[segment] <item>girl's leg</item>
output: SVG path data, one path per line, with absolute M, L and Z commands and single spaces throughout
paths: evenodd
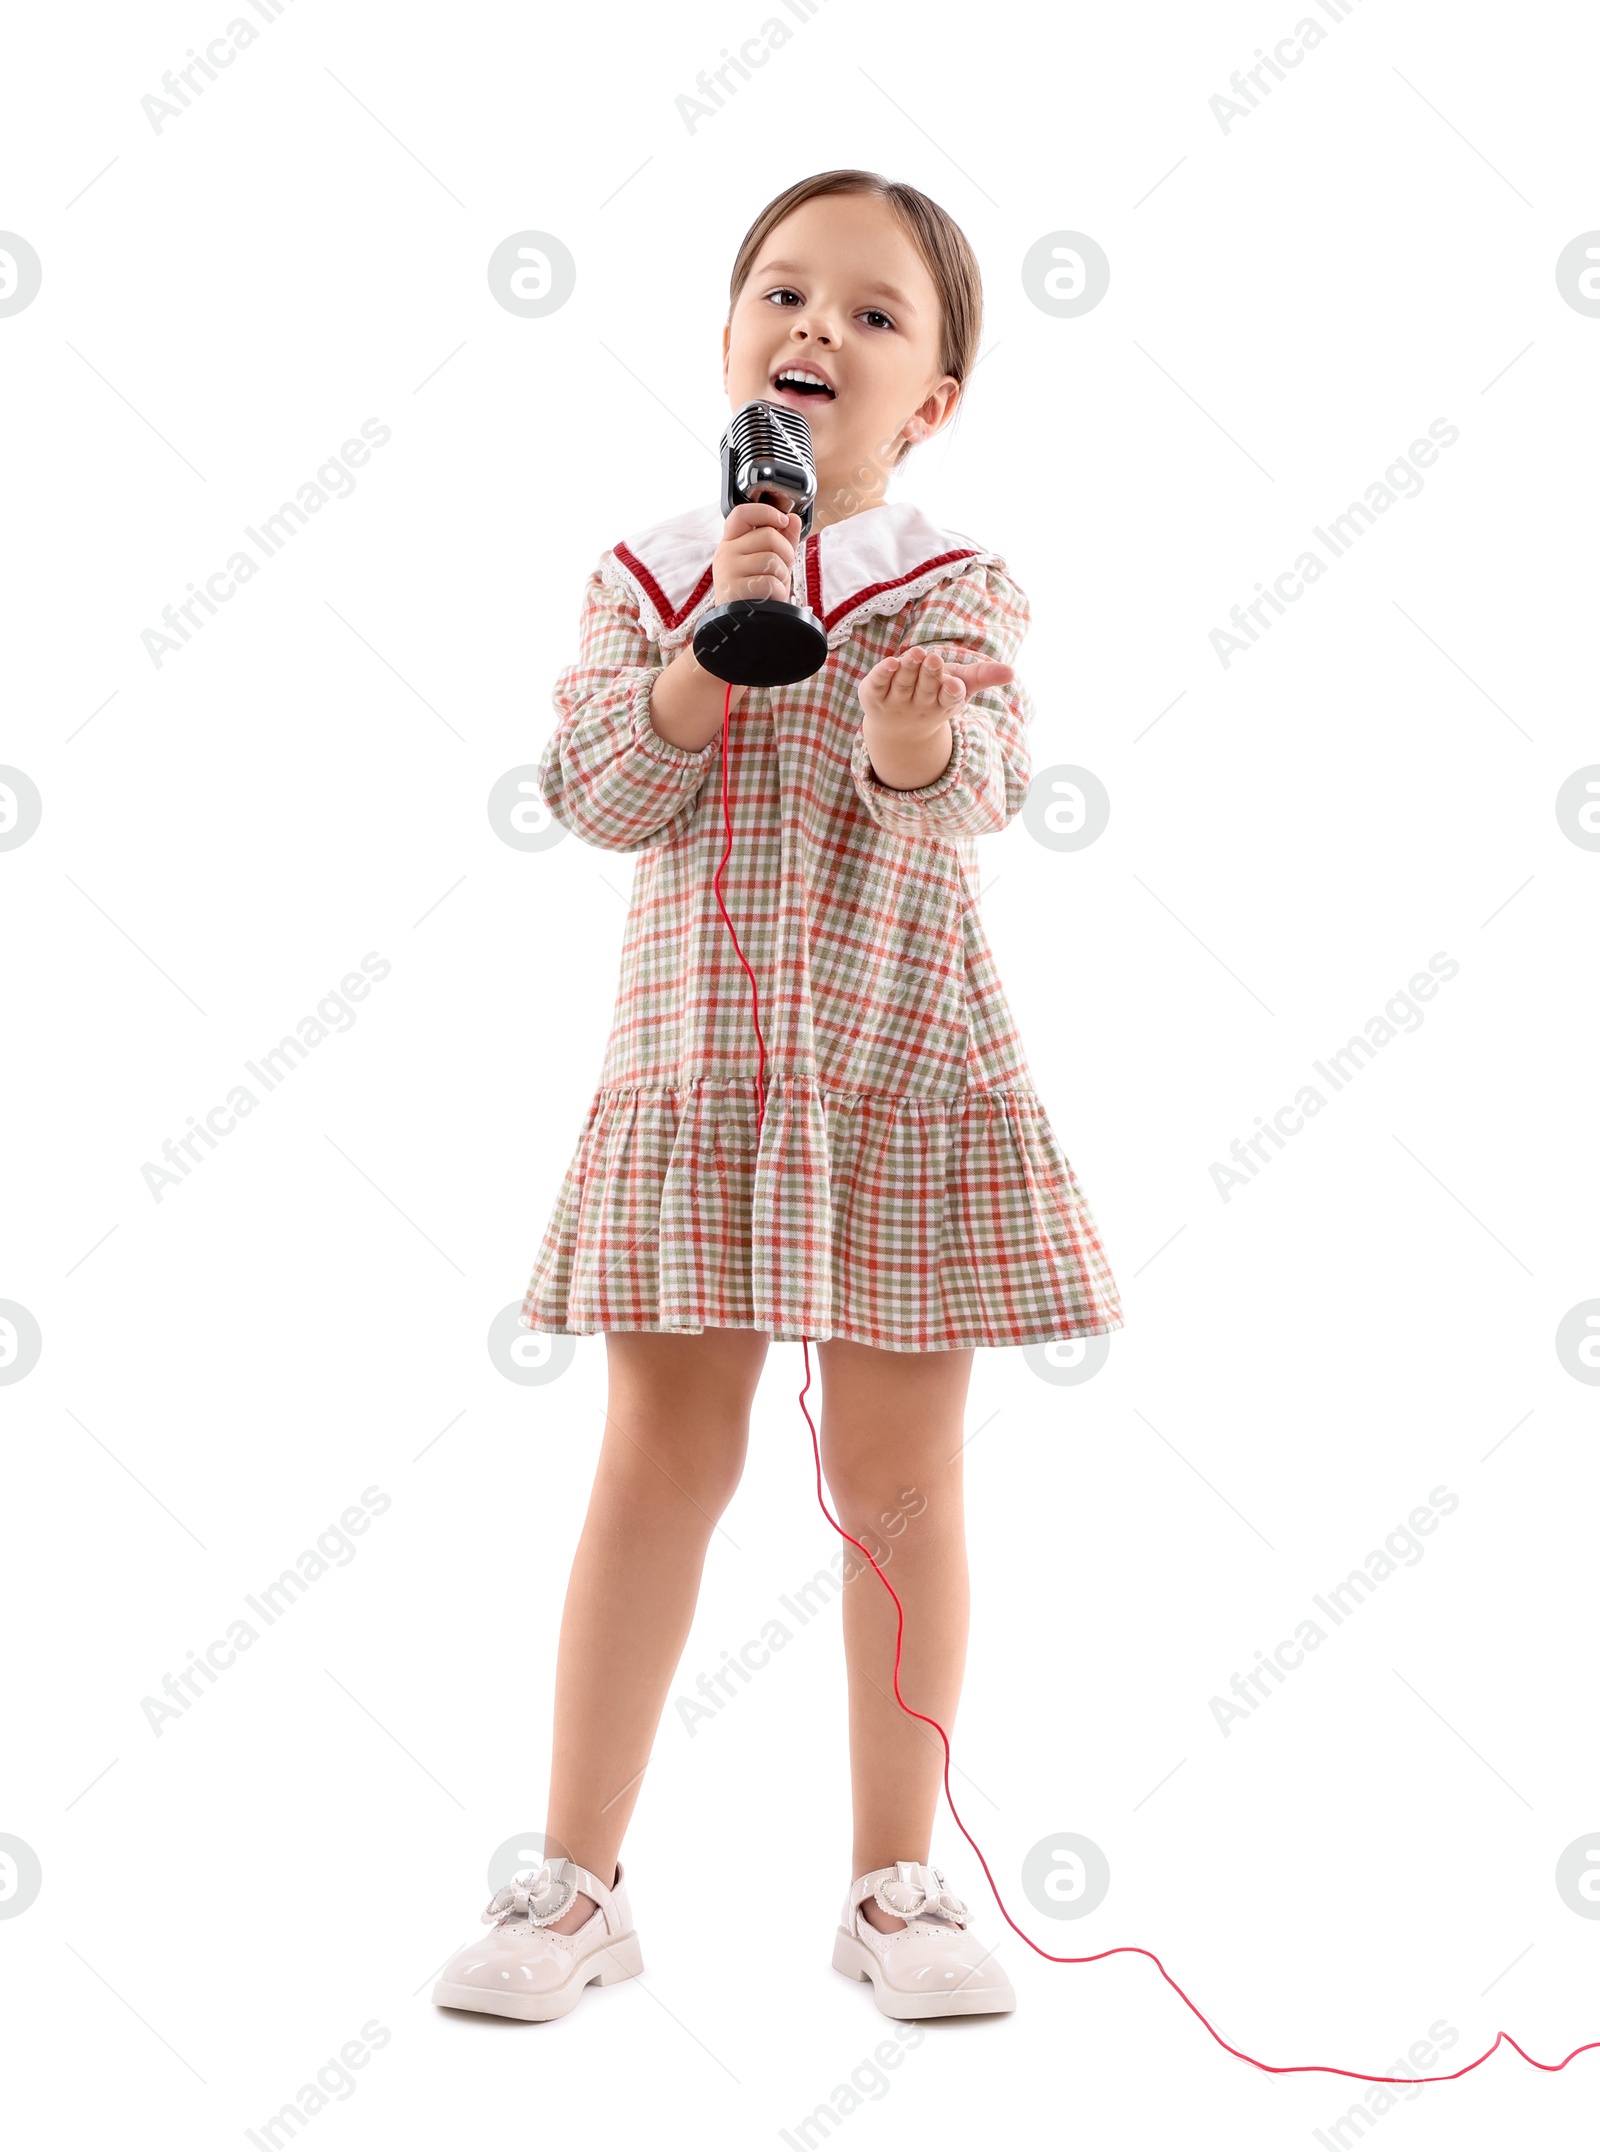
M 964 1670 L 969 1605 L 962 1491 L 963 1417 L 973 1357 L 972 1349 L 902 1354 L 835 1339 L 818 1344 L 823 1380 L 818 1444 L 835 1515 L 884 1569 L 906 1609 L 899 1685 L 906 1702 L 952 1730 Z M 842 1614 L 848 1674 L 854 1820 L 853 1877 L 900 1860 L 927 1860 L 942 1785 L 943 1751 L 934 1730 L 905 1715 L 893 1699 L 896 1606 L 863 1555 L 848 1547 Z M 886 1933 L 906 1925 L 869 1900 L 865 1916 Z
M 750 1412 L 769 1342 L 767 1332 L 709 1328 L 699 1335 L 607 1332 L 608 1394 L 602 1450 L 564 1604 L 557 1661 L 551 1782 L 546 1834 L 558 1849 L 609 1883 L 674 1671 L 689 1635 L 709 1535 L 741 1479 Z M 554 1928 L 573 1933 L 597 1908 L 582 1893 Z

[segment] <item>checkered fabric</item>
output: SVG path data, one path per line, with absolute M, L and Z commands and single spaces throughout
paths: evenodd
M 1083 1194 L 1034 1089 L 977 909 L 976 835 L 1001 831 L 1021 808 L 1031 775 L 1028 692 L 1019 680 L 969 696 L 954 720 L 949 766 L 922 790 L 897 792 L 878 783 L 865 750 L 857 683 L 882 657 L 910 645 L 1013 663 L 1029 621 L 1028 602 L 997 556 L 972 549 L 898 610 L 862 613 L 814 677 L 784 688 L 750 689 L 727 723 L 732 845 L 721 892 L 758 985 L 767 1085 L 758 1142 L 757 1051 L 750 988 L 716 904 L 713 882 L 724 847 L 721 735 L 696 753 L 668 743 L 650 725 L 650 692 L 664 657 L 611 553 L 587 580 L 579 656 L 554 686 L 559 723 L 540 761 L 540 789 L 552 816 L 591 847 L 638 854 L 612 1028 L 599 1081 L 536 1260 L 518 1321 L 537 1332 L 763 1330 L 776 1339 L 844 1339 L 901 1352 L 1019 1345 L 1112 1332 L 1124 1324 L 1117 1288 Z

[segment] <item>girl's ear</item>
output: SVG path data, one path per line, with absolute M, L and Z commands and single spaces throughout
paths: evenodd
M 961 389 L 951 376 L 946 375 L 919 409 L 919 413 L 908 420 L 904 430 L 909 442 L 918 442 L 941 430 L 953 416 L 961 395 Z M 931 411 L 931 416 L 920 415 Z

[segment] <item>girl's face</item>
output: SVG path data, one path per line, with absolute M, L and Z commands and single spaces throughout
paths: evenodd
M 889 204 L 872 195 L 820 195 L 800 206 L 769 233 L 723 331 L 724 383 L 733 409 L 756 397 L 802 411 L 811 430 L 818 478 L 815 524 L 820 527 L 880 503 L 901 443 L 925 438 L 945 424 L 960 395 L 959 384 L 939 367 L 940 301 L 931 274 Z M 778 375 L 796 366 L 822 378 L 830 392 L 779 386 Z

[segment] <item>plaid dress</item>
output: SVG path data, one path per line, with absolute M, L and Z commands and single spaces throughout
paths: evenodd
M 696 752 L 666 742 L 649 722 L 651 683 L 711 603 L 710 563 L 724 520 L 713 506 L 676 517 L 606 551 L 584 590 L 579 654 L 554 685 L 558 725 L 540 761 L 540 792 L 552 816 L 589 846 L 637 857 L 612 1027 L 600 1075 L 521 1304 L 520 1327 L 541 1332 L 759 1330 L 783 1340 L 840 1338 L 899 1352 L 1024 1345 L 1121 1329 L 1119 1293 L 1081 1189 L 1034 1090 L 977 908 L 976 836 L 1002 831 L 1021 808 L 1030 780 L 1029 695 L 1019 680 L 970 695 L 951 720 L 954 750 L 944 773 L 919 791 L 894 791 L 876 780 L 863 738 L 857 683 L 882 657 L 909 645 L 1013 663 L 1029 620 L 1028 602 L 999 558 L 896 501 L 812 532 L 801 554 L 808 603 L 828 630 L 829 658 L 813 677 L 783 688 L 749 689 L 727 722 L 731 842 L 721 893 L 758 986 L 767 1088 L 758 1139 L 758 1054 L 750 989 L 712 888 L 724 847 L 722 735 Z

